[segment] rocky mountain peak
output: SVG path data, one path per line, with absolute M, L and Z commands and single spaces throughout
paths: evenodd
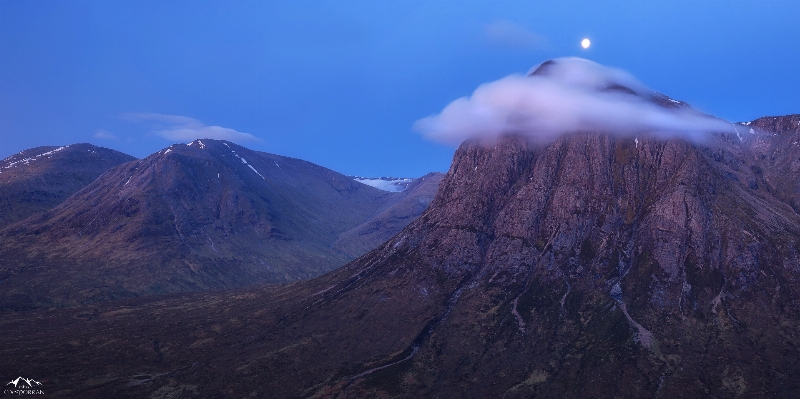
M 651 137 L 624 138 L 587 132 L 562 136 L 551 144 L 534 143 L 521 136 L 503 136 L 491 147 L 476 141 L 461 144 L 430 208 L 408 228 L 372 253 L 312 283 L 320 292 L 307 300 L 313 305 L 298 321 L 333 313 L 345 318 L 365 310 L 358 323 L 338 330 L 338 334 L 361 336 L 378 324 L 409 347 L 386 346 L 386 353 L 401 353 L 384 361 L 372 361 L 324 389 L 347 394 L 428 395 L 465 389 L 478 396 L 528 397 L 533 391 L 548 396 L 576 395 L 633 396 L 660 391 L 691 395 L 701 392 L 732 392 L 727 379 L 745 380 L 748 387 L 767 387 L 784 375 L 797 375 L 784 357 L 760 358 L 775 372 L 756 374 L 763 367 L 751 362 L 756 353 L 741 343 L 755 334 L 766 342 L 777 342 L 800 324 L 800 228 L 800 216 L 768 190 L 750 188 L 745 177 L 758 175 L 750 169 L 740 175 L 730 173 L 730 158 L 747 165 L 747 145 L 731 133 L 706 145 Z M 460 388 L 458 382 L 500 373 L 513 380 L 498 385 L 473 384 Z M 386 314 L 409 315 L 402 328 L 393 326 Z M 327 344 L 342 356 L 356 348 L 346 343 Z M 423 370 L 436 370 L 436 378 L 423 378 Z M 406 381 L 413 375 L 415 383 L 397 386 L 391 381 Z M 780 348 L 797 354 L 793 343 Z M 310 333 L 318 329 L 299 321 Z M 725 364 L 737 364 L 734 372 Z
M 651 91 L 630 75 L 620 70 L 606 67 L 589 60 L 573 57 L 567 57 L 545 61 L 531 71 L 528 76 L 545 79 L 560 84 L 590 90 L 595 90 L 603 92 L 613 92 L 634 95 L 649 95 Z
M 767 132 L 779 133 L 779 134 L 796 132 L 800 131 L 800 114 L 792 114 L 794 115 L 778 116 L 774 116 L 762 117 L 745 124 L 761 130 Z

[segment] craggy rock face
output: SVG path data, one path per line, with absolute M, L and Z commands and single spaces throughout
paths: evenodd
M 475 266 L 488 267 L 483 273 L 498 273 L 493 277 L 515 282 L 531 271 L 559 269 L 564 277 L 597 274 L 604 275 L 610 288 L 626 274 L 634 258 L 658 265 L 654 273 L 664 285 L 677 284 L 674 293 L 655 301 L 662 306 L 679 306 L 686 283 L 686 266 L 690 264 L 734 277 L 752 266 L 747 262 L 758 257 L 748 245 L 754 243 L 793 244 L 784 234 L 797 232 L 797 216 L 782 202 L 763 190 L 749 188 L 745 183 L 758 179 L 758 165 L 733 173 L 703 153 L 713 151 L 678 140 L 616 139 L 607 136 L 586 134 L 563 138 L 548 147 L 530 146 L 522 140 L 510 138 L 500 142 L 493 148 L 465 144 L 460 148 L 432 206 L 436 211 L 431 221 L 446 236 L 464 236 L 475 242 L 485 242 L 482 255 L 459 255 L 456 269 L 446 262 L 436 266 L 447 272 L 457 274 L 476 256 Z M 515 245 L 528 254 L 513 259 L 504 259 Z M 434 255 L 435 260 L 447 257 Z
M 207 294 L 116 309 L 112 305 L 55 314 L 40 312 L 4 319 L 3 328 L 16 331 L 46 320 L 73 325 L 85 314 L 89 319 L 80 332 L 64 333 L 63 344 L 53 344 L 29 358 L 23 350 L 0 352 L 8 360 L 23 359 L 32 365 L 25 375 L 52 376 L 55 384 L 98 396 L 123 391 L 140 398 L 175 384 L 196 387 L 202 396 L 451 398 L 455 397 L 540 398 L 725 397 L 798 397 L 800 389 L 800 217 L 770 178 L 785 173 L 785 181 L 800 179 L 796 172 L 774 172 L 771 165 L 788 165 L 798 149 L 786 147 L 774 161 L 758 156 L 757 141 L 779 150 L 771 140 L 782 140 L 797 130 L 776 135 L 717 135 L 703 145 L 644 137 L 622 139 L 593 132 L 567 136 L 547 145 L 535 145 L 517 137 L 503 137 L 493 148 L 467 142 L 459 148 L 430 208 L 406 229 L 374 251 L 322 277 L 288 287 L 239 295 Z M 84 359 L 65 375 L 53 375 L 59 358 Z M 85 375 L 108 383 L 99 388 L 78 382 Z M 48 342 L 45 332 L 30 338 L 32 343 Z M 149 376 L 147 384 L 135 383 L 142 372 Z M 83 331 L 104 330 L 102 339 Z
M 428 292 L 445 293 L 433 327 L 426 325 L 406 352 L 415 355 L 383 369 L 367 368 L 352 374 L 343 388 L 352 393 L 410 397 L 460 395 L 483 397 L 589 397 L 692 396 L 783 395 L 798 391 L 797 377 L 800 271 L 800 218 L 764 177 L 770 165 L 758 160 L 750 143 L 720 134 L 702 147 L 679 140 L 625 139 L 589 133 L 563 137 L 548 146 L 532 145 L 520 138 L 506 137 L 491 148 L 469 143 L 461 145 L 430 209 L 406 231 L 348 270 L 360 267 L 364 292 L 379 286 L 370 275 L 413 276 L 397 286 L 415 285 Z
M 800 115 L 790 115 L 781 117 L 763 117 L 749 123 L 748 126 L 752 127 L 754 133 L 750 135 L 744 134 L 747 144 L 752 150 L 752 155 L 758 168 L 754 171 L 763 176 L 767 187 L 772 194 L 790 204 L 796 213 L 800 213 L 800 179 L 797 178 L 800 173 Z

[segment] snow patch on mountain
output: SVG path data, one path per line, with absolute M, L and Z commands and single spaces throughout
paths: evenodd
M 245 158 L 237 154 L 235 150 L 231 149 L 231 151 L 235 157 L 241 160 L 243 164 L 247 165 L 248 167 L 260 177 L 263 179 L 261 180 L 266 180 L 264 176 L 257 171 L 254 167 L 247 162 Z M 226 143 L 223 143 L 224 145 L 230 149 L 230 145 L 229 147 Z
M 248 164 L 246 165 L 259 176 L 263 179 L 261 180 L 266 180 L 263 175 L 260 174 L 252 165 Z
M 41 157 L 45 157 L 46 155 L 49 159 L 51 157 L 49 156 L 65 149 L 70 146 L 63 146 L 47 152 L 46 152 L 30 157 L 28 157 L 14 161 L 8 161 L 7 164 L 2 166 L 2 169 L 8 169 L 16 166 L 21 163 L 21 164 L 28 165 L 30 162 L 38 160 Z M 14 156 L 7 158 L 3 161 L 6 161 L 13 158 Z M 15 155 L 20 155 L 25 151 L 22 151 Z
M 385 191 L 394 192 L 400 192 L 405 190 L 415 179 L 411 178 L 403 178 L 385 177 L 373 178 L 354 176 L 350 176 L 356 181 Z

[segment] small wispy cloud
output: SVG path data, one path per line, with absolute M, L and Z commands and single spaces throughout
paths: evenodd
M 171 141 L 190 141 L 203 138 L 225 140 L 236 142 L 249 142 L 260 141 L 260 139 L 251 134 L 237 131 L 233 129 L 219 126 L 209 126 L 194 118 L 182 116 L 153 113 L 127 113 L 122 115 L 122 118 L 130 121 L 148 124 L 152 129 L 151 133 Z
M 111 140 L 118 140 L 118 137 L 106 130 L 102 129 L 97 129 L 93 137 L 98 139 Z
M 539 35 L 516 23 L 505 20 L 497 20 L 485 26 L 484 31 L 484 35 L 490 44 L 505 48 L 517 50 L 526 50 L 541 49 L 545 47 L 547 42 L 544 36 Z

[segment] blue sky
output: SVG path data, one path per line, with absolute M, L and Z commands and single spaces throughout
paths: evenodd
M 192 134 L 217 134 L 258 150 L 304 159 L 350 175 L 414 177 L 448 168 L 455 147 L 428 141 L 411 128 L 417 120 L 440 112 L 451 101 L 470 94 L 481 84 L 526 71 L 548 59 L 575 55 L 630 72 L 650 88 L 687 102 L 701 110 L 732 121 L 745 121 L 761 116 L 800 113 L 800 2 L 794 1 L 463 1 L 100 1 L 1 1 L 0 6 L 0 159 L 33 146 L 88 142 L 143 157 L 175 142 L 189 142 Z M 593 40 L 588 51 L 579 46 L 584 36 Z

